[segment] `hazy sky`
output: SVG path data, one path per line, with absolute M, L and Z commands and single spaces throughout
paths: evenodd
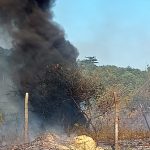
M 150 64 L 150 0 L 74 0 L 57 0 L 56 5 L 53 10 L 54 10 L 55 19 L 64 29 L 66 33 L 66 37 L 77 47 L 80 53 L 79 58 L 83 58 L 86 56 L 96 56 L 98 59 L 101 65 L 106 65 L 108 64 L 120 66 L 129 66 L 142 69 L 145 69 L 147 64 Z

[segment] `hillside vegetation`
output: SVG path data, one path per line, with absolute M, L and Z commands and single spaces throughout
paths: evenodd
M 82 73 L 86 76 L 92 77 L 93 79 L 101 82 L 105 89 L 105 93 L 116 92 L 119 94 L 122 102 L 127 105 L 131 102 L 138 93 L 137 93 L 140 88 L 147 82 L 149 81 L 149 67 L 147 67 L 147 70 L 143 71 L 142 71 L 139 69 L 135 69 L 128 66 L 129 67 L 124 68 L 111 65 L 101 66 L 95 65 L 98 63 L 96 58 L 94 57 L 88 57 L 84 60 L 78 60 L 78 64 L 80 68 Z

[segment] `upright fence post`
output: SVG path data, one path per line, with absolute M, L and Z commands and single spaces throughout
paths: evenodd
M 114 92 L 114 96 L 115 108 L 115 150 L 119 150 L 119 145 L 118 141 L 119 137 L 118 135 L 119 131 L 119 98 L 118 100 L 117 94 L 118 93 Z
M 25 97 L 25 101 L 24 105 L 25 103 L 24 112 L 25 110 L 24 115 L 24 142 L 27 143 L 29 142 L 29 137 L 28 124 L 28 103 L 29 95 L 30 94 L 26 93 Z

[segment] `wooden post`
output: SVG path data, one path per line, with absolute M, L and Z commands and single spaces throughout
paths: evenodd
M 114 92 L 114 96 L 115 108 L 115 150 L 119 150 L 119 145 L 118 140 L 119 136 L 118 138 L 119 128 L 119 101 L 117 97 L 117 93 L 115 92 Z
M 26 93 L 25 98 L 25 106 L 24 110 L 25 108 L 24 112 L 25 110 L 24 115 L 24 120 L 25 118 L 24 123 L 24 142 L 27 143 L 29 142 L 29 137 L 28 124 L 28 103 L 29 95 L 30 94 Z

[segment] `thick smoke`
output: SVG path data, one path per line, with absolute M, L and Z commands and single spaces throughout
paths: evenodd
M 42 118 L 45 118 L 45 120 L 51 120 L 52 117 L 55 120 L 60 121 L 60 118 L 63 119 L 62 116 L 67 119 L 68 124 L 72 124 L 76 122 L 76 119 L 80 118 L 80 120 L 85 121 L 85 119 L 80 112 L 75 102 L 70 98 L 66 92 L 66 84 L 66 80 L 64 83 L 64 72 L 62 71 L 62 67 L 58 67 L 58 63 L 65 67 L 64 71 L 69 69 L 66 68 L 73 68 L 76 64 L 76 59 L 78 55 L 78 51 L 69 41 L 65 40 L 65 36 L 64 32 L 53 20 L 53 14 L 51 9 L 54 4 L 54 0 L 0 0 L 0 22 L 3 27 L 8 31 L 13 40 L 13 49 L 12 53 L 10 57 L 10 62 L 12 70 L 12 74 L 13 80 L 17 86 L 21 94 L 23 94 L 28 91 L 30 95 L 30 101 L 32 109 L 36 114 Z M 45 69 L 49 65 L 53 65 L 57 66 L 57 71 L 52 71 L 49 73 L 50 79 L 50 85 L 46 85 L 47 88 L 51 86 L 51 90 L 48 91 L 48 94 L 44 95 L 40 89 L 40 81 L 36 78 L 45 78 L 46 74 Z

